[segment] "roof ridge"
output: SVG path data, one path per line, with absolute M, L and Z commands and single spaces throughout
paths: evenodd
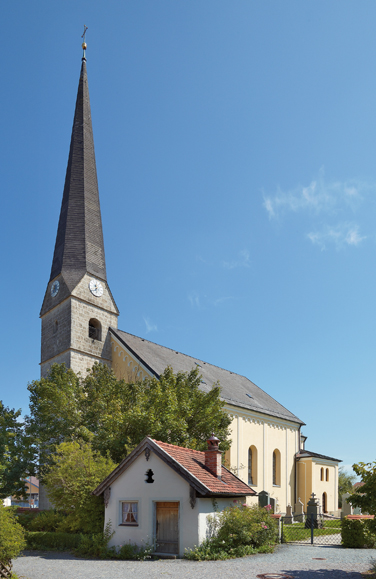
M 155 439 L 151 439 L 158 444 L 162 444 L 170 446 L 174 448 L 175 449 L 180 449 L 184 451 L 195 452 L 193 453 L 198 453 L 201 455 L 202 455 L 206 452 L 205 451 L 201 451 L 187 447 L 183 447 L 179 445 L 177 445 L 170 443 L 166 443 L 166 442 Z

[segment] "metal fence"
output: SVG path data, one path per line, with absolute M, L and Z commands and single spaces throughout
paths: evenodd
M 301 516 L 301 520 L 295 520 L 294 517 L 281 517 L 281 542 L 285 543 L 325 545 L 341 545 L 341 519 L 337 518 L 327 518 L 320 515 L 315 517 L 313 514 L 306 516 Z

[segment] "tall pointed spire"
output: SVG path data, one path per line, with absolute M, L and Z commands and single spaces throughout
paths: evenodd
M 85 55 L 82 59 L 82 64 L 77 96 L 65 182 L 58 228 L 51 272 L 50 281 L 61 273 L 70 290 L 79 282 L 83 275 L 87 273 L 106 281 L 106 271 L 104 247 L 97 177 L 89 95 L 86 66 L 86 60 Z

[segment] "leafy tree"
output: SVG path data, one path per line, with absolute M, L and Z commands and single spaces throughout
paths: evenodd
M 361 477 L 361 480 L 364 484 L 353 492 L 347 500 L 355 507 L 360 507 L 364 513 L 376 515 L 376 461 L 369 463 L 365 463 L 361 462 L 353 465 L 353 469 L 357 475 Z
M 342 495 L 346 493 L 352 493 L 354 483 L 356 479 L 356 475 L 347 472 L 343 467 L 339 467 L 338 474 L 338 497 L 339 507 L 342 508 Z
M 25 547 L 24 532 L 21 526 L 17 522 L 15 518 L 15 514 L 12 509 L 4 507 L 2 502 L 0 499 L 0 577 L 9 578 L 9 579 L 13 576 L 11 570 L 12 564 L 12 560 L 18 556 L 21 550 Z
M 52 464 L 45 479 L 48 495 L 57 509 L 68 511 L 68 517 L 58 526 L 58 530 L 64 530 L 76 532 L 99 532 L 103 531 L 104 505 L 102 499 L 90 494 L 98 485 L 117 466 L 110 458 L 102 456 L 99 452 L 93 451 L 90 443 L 73 441 L 61 443 L 57 448 L 52 458 Z
M 33 450 L 29 438 L 25 435 L 23 423 L 18 420 L 22 411 L 6 408 L 0 400 L 0 499 L 10 496 L 23 496 L 26 492 L 25 485 L 23 481 L 27 475 L 33 458 Z
M 42 479 L 51 461 L 51 455 L 60 443 L 80 437 L 80 426 L 81 422 L 80 409 L 80 404 L 83 395 L 78 376 L 71 370 L 62 365 L 53 364 L 48 377 L 33 381 L 28 386 L 30 397 L 29 407 L 31 415 L 25 418 L 27 425 L 27 431 L 37 450 L 38 456 L 38 474 Z
M 152 378 L 136 383 L 127 383 L 123 380 L 118 380 L 106 365 L 96 363 L 85 378 L 79 377 L 62 365 L 53 365 L 49 377 L 30 383 L 30 415 L 27 419 L 29 431 L 38 446 L 42 465 L 42 474 L 47 471 L 54 451 L 62 441 L 82 440 L 90 441 L 93 448 L 105 456 L 108 450 L 113 461 L 118 463 L 147 435 L 162 441 L 200 450 L 206 449 L 206 441 L 213 431 L 222 440 L 221 447 L 225 451 L 229 446 L 229 430 L 230 418 L 223 410 L 224 403 L 220 399 L 220 388 L 217 384 L 208 392 L 200 391 L 201 378 L 197 368 L 188 373 L 174 374 L 172 368 L 166 368 L 159 380 Z

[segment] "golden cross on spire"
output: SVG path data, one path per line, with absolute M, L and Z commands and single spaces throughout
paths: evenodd
M 86 47 L 87 49 L 86 38 L 86 32 L 88 28 L 85 24 L 84 27 L 84 31 L 82 36 L 80 37 L 83 38 L 82 49 L 83 47 L 83 58 L 87 57 L 86 56 L 85 53 Z

